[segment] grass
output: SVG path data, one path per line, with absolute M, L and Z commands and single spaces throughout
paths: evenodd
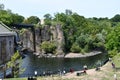
M 113 62 L 114 62 L 116 67 L 119 68 L 120 68 L 120 53 L 117 54 L 117 55 L 113 57 Z

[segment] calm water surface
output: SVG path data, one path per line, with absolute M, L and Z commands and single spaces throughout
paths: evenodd
M 29 53 L 30 54 L 27 54 L 25 58 L 24 58 L 22 63 L 22 67 L 26 68 L 25 69 L 24 73 L 23 73 L 19 76 L 22 77 L 32 76 L 34 75 L 34 71 L 37 71 L 38 73 L 38 75 L 40 75 L 45 71 L 51 71 L 57 73 L 59 69 L 60 70 L 62 71 L 63 69 L 66 70 L 67 73 L 71 67 L 72 68 L 76 71 L 78 70 L 82 70 L 84 65 L 87 65 L 89 69 L 90 68 L 94 68 L 96 66 L 100 66 L 98 65 L 103 64 L 106 59 L 107 59 L 104 53 L 102 54 L 101 54 L 94 56 L 86 58 L 38 58 Z

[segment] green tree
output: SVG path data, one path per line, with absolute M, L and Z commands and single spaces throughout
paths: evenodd
M 68 9 L 65 10 L 66 15 L 72 15 L 72 11 Z
M 4 10 L 4 6 L 5 8 L 4 4 L 0 4 L 0 10 Z
M 0 21 L 1 21 L 5 24 L 9 26 L 14 23 L 22 23 L 24 19 L 24 17 L 18 14 L 12 13 L 12 11 L 10 9 L 4 10 L 4 5 L 2 3 L 0 6 Z
M 51 25 L 52 23 L 51 24 L 52 18 L 52 16 L 48 13 L 49 14 L 45 14 L 44 16 L 45 20 L 44 18 L 45 25 Z
M 23 73 L 25 70 L 24 68 L 21 68 L 21 61 L 22 59 L 18 51 L 16 52 L 15 53 L 11 58 L 11 59 L 7 64 L 7 68 L 12 68 L 12 76 L 15 77 L 19 77 L 19 74 Z
M 27 18 L 24 22 L 25 23 L 32 24 L 36 24 L 41 21 L 40 20 L 37 16 L 31 16 Z
M 112 58 L 113 57 L 118 54 L 118 51 L 115 47 L 113 50 L 109 50 L 108 52 L 108 56 Z
M 118 14 L 116 14 L 112 19 L 111 17 L 111 21 L 116 22 L 120 22 L 120 15 Z
M 11 17 L 11 13 L 9 13 L 5 10 L 0 10 L 0 22 L 1 20 L 4 24 L 9 25 L 13 22 Z
M 22 23 L 23 22 L 25 18 L 22 16 L 18 14 L 11 14 L 13 24 L 14 23 Z
M 53 16 L 55 16 L 54 21 L 60 22 L 64 22 L 62 23 L 66 22 L 66 18 L 67 16 L 63 13 L 57 13 Z
M 70 48 L 71 52 L 76 53 L 80 53 L 81 51 L 81 49 L 77 43 L 74 43 L 71 48 L 71 50 Z
M 120 50 L 120 42 L 119 44 L 120 40 L 120 31 L 119 33 L 120 28 L 120 24 L 119 24 L 115 27 L 113 27 L 113 28 L 109 33 L 106 38 L 106 49 L 109 50 L 114 50 L 115 47 L 119 52 Z

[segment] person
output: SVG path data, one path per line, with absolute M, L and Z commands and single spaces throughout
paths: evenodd
M 114 80 L 117 80 L 117 77 L 115 73 L 114 76 Z
M 70 67 L 70 72 L 73 73 L 75 71 L 71 68 Z
M 110 63 L 112 60 L 110 57 L 109 59 Z
M 35 73 L 35 77 L 37 77 L 37 71 L 33 72 Z
M 46 71 L 43 71 L 43 75 L 44 77 L 46 73 L 44 72 Z
M 86 75 L 87 65 L 84 65 L 83 67 L 83 71 Z
M 83 72 L 86 74 L 86 70 L 85 68 Z
M 62 76 L 62 72 L 60 70 L 59 75 Z
M 87 70 L 87 65 L 85 65 L 83 66 L 84 70 Z
M 112 62 L 111 64 L 113 68 L 115 68 L 115 64 Z
M 96 67 L 95 71 L 96 69 L 96 71 L 100 71 L 100 67 Z
M 64 76 L 66 72 L 65 71 L 64 69 L 63 72 Z
M 29 76 L 27 80 L 31 80 L 31 76 L 30 78 Z

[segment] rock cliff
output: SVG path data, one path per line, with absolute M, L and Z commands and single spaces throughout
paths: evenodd
M 46 25 L 42 27 L 35 28 L 35 36 L 36 40 L 35 38 L 36 46 L 36 54 L 38 55 L 43 54 L 42 50 L 40 48 L 41 43 L 45 41 L 51 41 L 55 42 L 57 47 L 56 50 L 56 54 L 54 55 L 64 55 L 64 38 L 62 28 L 62 26 L 58 24 L 59 25 L 54 26 L 50 26 Z M 23 34 L 20 35 L 20 38 L 23 44 L 23 47 L 28 49 L 33 50 L 33 39 L 32 30 L 28 29 L 24 30 Z

